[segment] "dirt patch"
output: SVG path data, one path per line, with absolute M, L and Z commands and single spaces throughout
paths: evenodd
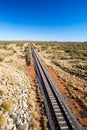
M 66 83 L 64 83 L 64 81 L 59 78 L 52 68 L 49 67 L 47 68 L 50 73 L 52 76 L 55 82 L 55 84 L 56 82 L 59 88 L 60 88 L 61 92 L 67 96 L 69 96 L 69 93 L 67 91 L 65 85 L 66 87 Z

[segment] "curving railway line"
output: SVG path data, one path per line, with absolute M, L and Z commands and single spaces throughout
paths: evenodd
M 60 92 L 58 88 L 54 82 L 53 82 L 52 78 L 42 63 L 38 55 L 35 50 L 34 51 L 32 44 L 31 46 L 31 50 L 34 61 L 35 67 L 36 72 L 38 81 L 40 88 L 41 91 L 43 96 L 45 108 L 46 110 L 46 114 L 48 118 L 49 128 L 51 130 L 83 130 L 83 129 L 72 112 L 71 110 L 66 103 L 64 97 Z

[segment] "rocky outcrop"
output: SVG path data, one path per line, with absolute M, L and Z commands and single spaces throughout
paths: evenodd
M 17 71 L 19 70 L 14 71 L 14 69 L 12 70 L 8 68 L 4 67 L 1 68 L 0 81 L 0 98 L 1 96 L 0 101 L 0 115 L 3 115 L 5 117 L 4 122 L 6 123 L 1 124 L 0 129 L 1 130 L 28 130 L 30 126 L 29 124 L 30 124 L 32 117 L 31 113 L 29 109 L 29 90 L 31 86 L 30 86 L 28 77 L 26 75 L 23 71 Z

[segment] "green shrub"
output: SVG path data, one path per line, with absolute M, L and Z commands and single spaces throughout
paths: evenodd
M 0 57 L 0 62 L 1 62 L 5 59 L 3 57 Z
M 13 62 L 13 59 L 10 59 L 9 62 Z
M 16 53 L 18 51 L 14 50 L 13 49 L 13 53 Z

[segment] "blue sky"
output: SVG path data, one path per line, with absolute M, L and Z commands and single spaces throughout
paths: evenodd
M 67 41 L 87 41 L 87 0 L 0 0 L 0 40 L 48 40 Z

